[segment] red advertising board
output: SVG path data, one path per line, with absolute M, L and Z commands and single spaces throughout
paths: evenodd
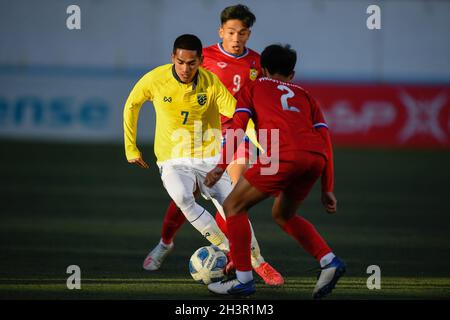
M 311 93 L 320 102 L 332 134 L 333 142 L 339 146 L 368 146 L 391 147 L 424 148 L 439 148 L 450 149 L 450 85 L 401 85 L 347 84 L 300 83 L 300 85 Z

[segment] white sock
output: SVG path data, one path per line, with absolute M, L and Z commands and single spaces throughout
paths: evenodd
M 329 253 L 323 256 L 320 260 L 320 265 L 322 268 L 329 264 L 335 258 L 335 254 L 332 252 Z
M 264 259 L 260 252 L 260 248 L 257 240 L 255 236 L 253 228 L 251 223 L 249 219 L 249 223 L 251 231 L 251 259 L 252 267 L 255 268 L 259 267 L 259 266 L 266 261 Z
M 236 270 L 236 274 L 238 281 L 244 284 L 253 280 L 253 276 L 252 271 L 240 271 Z
M 228 240 L 218 226 L 215 220 L 209 212 L 198 204 L 195 204 L 195 210 L 200 213 L 196 219 L 190 222 L 209 242 L 225 252 L 229 252 L 229 244 Z
M 172 242 L 169 244 L 164 243 L 161 237 L 160 242 L 160 243 L 163 247 L 168 248 L 172 247 L 173 246 L 173 242 Z

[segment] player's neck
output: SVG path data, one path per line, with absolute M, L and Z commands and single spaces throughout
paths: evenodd
M 268 75 L 269 78 L 283 82 L 291 82 L 291 77 L 287 77 L 279 74 L 272 74 Z
M 227 50 L 222 41 L 221 43 L 220 41 L 219 45 L 220 49 L 225 53 L 236 58 L 240 57 L 247 53 L 248 49 L 244 46 L 238 53 L 232 52 L 232 50 L 228 48 Z

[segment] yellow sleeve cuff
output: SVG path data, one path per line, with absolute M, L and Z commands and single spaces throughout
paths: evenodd
M 254 123 L 252 119 L 250 119 L 247 125 L 246 134 L 249 138 L 252 143 L 263 153 L 266 152 L 258 142 L 256 132 Z
M 136 159 L 141 157 L 141 153 L 137 147 L 133 146 L 127 146 L 125 149 L 126 156 L 127 160 L 129 160 Z

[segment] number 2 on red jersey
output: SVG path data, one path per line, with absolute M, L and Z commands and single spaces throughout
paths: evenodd
M 282 92 L 286 91 L 288 92 L 282 95 L 281 95 L 280 99 L 283 110 L 288 111 L 299 112 L 301 111 L 297 108 L 289 105 L 287 100 L 295 96 L 295 93 L 288 87 L 284 85 L 278 85 L 277 88 L 278 89 L 282 91 Z

